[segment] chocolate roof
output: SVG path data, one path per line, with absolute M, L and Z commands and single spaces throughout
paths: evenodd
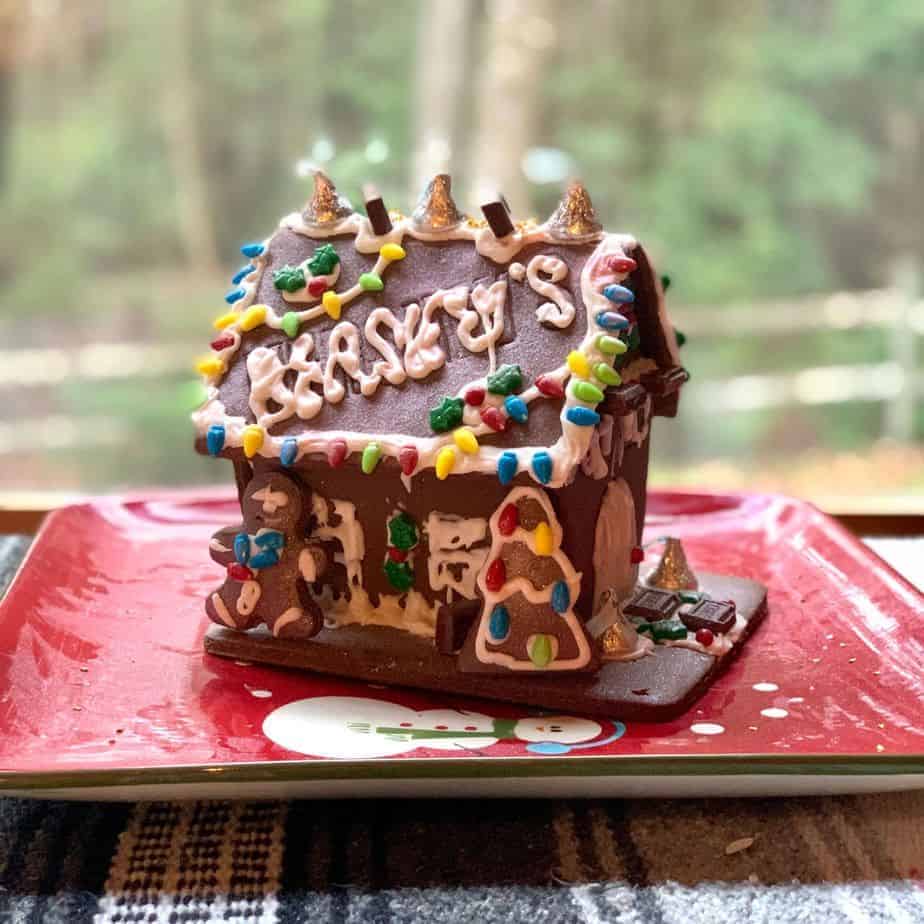
M 419 205 L 414 219 L 393 218 L 393 230 L 377 238 L 365 216 L 341 213 L 335 226 L 312 224 L 305 214 L 289 216 L 253 260 L 253 269 L 228 296 L 235 310 L 225 316 L 212 359 L 202 366 L 211 384 L 209 399 L 195 417 L 201 435 L 221 426 L 223 448 L 245 445 L 244 432 L 249 426 L 260 453 L 278 455 L 289 438 L 291 455 L 320 449 L 325 435 L 344 439 L 357 451 L 370 440 L 380 440 L 385 452 L 409 440 L 432 465 L 442 446 L 462 446 L 450 433 L 433 430 L 430 412 L 444 402 L 485 388 L 488 374 L 507 365 L 520 367 L 522 382 L 512 395 L 490 393 L 482 405 L 465 404 L 463 424 L 473 431 L 492 467 L 500 451 L 551 449 L 572 431 L 579 437 L 594 418 L 592 391 L 586 388 L 577 402 L 573 387 L 582 379 L 603 392 L 607 384 L 586 370 L 601 360 L 612 365 L 613 356 L 597 352 L 598 335 L 623 335 L 631 350 L 615 364 L 624 371 L 677 368 L 676 340 L 664 316 L 661 287 L 640 247 L 631 239 L 596 232 L 589 198 L 580 186 L 569 209 L 567 200 L 547 226 L 523 226 L 498 241 L 484 223 L 467 220 L 439 231 L 439 222 L 427 223 Z M 482 422 L 485 407 L 495 407 L 508 425 L 502 433 Z M 439 291 L 457 290 L 452 304 L 427 309 L 428 301 Z M 494 343 L 484 336 L 494 307 L 502 316 Z M 528 419 L 517 423 L 521 407 L 505 402 L 519 393 L 526 399 Z M 569 368 L 565 359 L 573 352 L 587 358 L 588 368 Z M 464 451 L 454 448 L 463 469 L 471 467 Z M 569 237 L 568 227 L 581 218 L 580 233 Z M 549 377 L 552 386 L 536 389 L 539 376 Z M 575 463 L 574 452 L 561 460 L 569 468 Z M 608 327 L 626 320 L 629 331 Z M 571 406 L 588 409 L 574 414 L 564 418 Z M 339 363 L 330 358 L 338 349 L 345 354 Z M 556 470 L 553 481 L 567 477 L 567 471 Z M 565 388 L 565 396 L 555 395 L 555 383 Z M 561 316 L 573 305 L 573 320 Z

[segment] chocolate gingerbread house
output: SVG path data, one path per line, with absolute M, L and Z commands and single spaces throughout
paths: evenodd
M 228 568 L 227 581 L 206 601 L 209 615 L 227 634 L 261 625 L 266 650 L 303 650 L 361 649 L 384 664 L 399 651 L 434 652 L 443 672 L 560 675 L 596 669 L 600 638 L 638 584 L 651 420 L 675 414 L 685 374 L 665 306 L 662 282 L 636 239 L 602 230 L 585 189 L 575 182 L 546 223 L 513 222 L 504 199 L 483 205 L 484 220 L 465 217 L 452 202 L 449 177 L 436 176 L 409 218 L 388 210 L 374 192 L 367 196 L 365 214 L 355 211 L 320 172 L 307 208 L 285 218 L 270 238 L 241 248 L 249 261 L 235 276 L 210 354 L 198 364 L 207 384 L 207 400 L 194 415 L 198 451 L 232 461 L 245 523 L 213 538 L 212 556 Z M 394 680 L 409 682 L 395 660 Z

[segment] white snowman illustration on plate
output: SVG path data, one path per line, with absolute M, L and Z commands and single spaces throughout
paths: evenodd
M 332 696 L 298 700 L 274 710 L 263 722 L 263 733 L 279 746 L 298 753 L 327 758 L 358 759 L 401 755 L 420 748 L 450 751 L 469 751 L 487 748 L 501 741 L 521 741 L 527 744 L 526 750 L 534 754 L 563 755 L 575 750 L 600 747 L 620 738 L 626 727 L 619 722 L 603 723 L 590 719 L 566 716 L 531 716 L 520 718 L 495 718 L 475 712 L 447 709 L 416 711 L 392 702 L 354 697 Z

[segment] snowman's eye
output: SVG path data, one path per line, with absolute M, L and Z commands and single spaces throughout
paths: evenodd
M 561 733 L 563 730 L 560 725 L 550 725 L 549 728 L 552 733 Z

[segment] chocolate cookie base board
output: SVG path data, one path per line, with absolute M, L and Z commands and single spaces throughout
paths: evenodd
M 373 683 L 418 688 L 447 694 L 484 698 L 623 720 L 659 722 L 675 718 L 692 706 L 740 649 L 767 612 L 766 589 L 755 581 L 710 574 L 699 574 L 700 588 L 716 599 L 733 599 L 747 626 L 731 650 L 721 658 L 691 649 L 658 644 L 650 655 L 634 661 L 606 661 L 593 673 L 518 672 L 502 675 L 462 673 L 456 668 L 456 656 L 440 654 L 432 640 L 387 627 L 349 625 L 332 630 L 324 630 L 309 641 L 274 638 L 265 628 L 244 634 L 213 624 L 203 638 L 206 652 L 222 657 L 341 676 Z

